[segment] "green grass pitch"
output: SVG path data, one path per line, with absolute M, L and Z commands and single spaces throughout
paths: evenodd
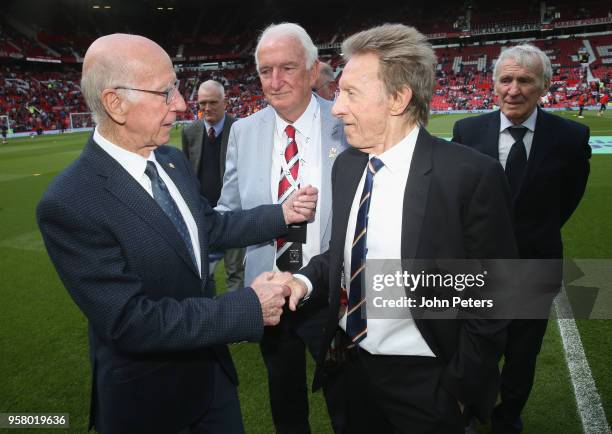
M 64 412 L 70 414 L 71 432 L 86 432 L 90 381 L 86 321 L 61 284 L 46 254 L 35 221 L 34 208 L 50 180 L 79 154 L 87 137 L 86 133 L 9 140 L 9 145 L 0 146 L 0 412 Z M 526 433 L 582 433 L 556 322 L 551 321 L 539 361 L 536 385 L 524 414 Z M 612 212 L 612 155 L 594 155 L 588 189 L 580 207 L 564 229 L 566 256 L 578 258 L 612 258 L 612 234 L 609 223 Z M 247 433 L 273 433 L 270 413 L 265 370 L 257 346 L 253 344 L 241 344 L 231 347 L 241 380 L 239 391 Z M 612 349 L 612 321 L 583 320 L 578 323 L 585 350 L 610 423 L 612 419 L 612 381 L 610 377 Z M 327 433 L 331 431 L 321 393 L 311 395 L 311 423 L 313 433 Z M 578 120 L 591 126 L 592 135 L 612 136 L 612 114 L 607 112 L 607 118 L 596 118 L 593 112 L 587 112 L 585 119 Z M 428 129 L 435 134 L 450 138 L 453 122 L 466 115 L 440 115 L 432 117 Z M 220 266 L 217 272 L 218 285 L 223 289 L 223 271 Z M 179 131 L 173 131 L 172 142 L 177 146 L 180 142 Z M 577 120 L 570 112 L 561 115 Z M 14 431 L 40 433 L 42 430 Z M 480 432 L 487 432 L 485 427 L 479 427 Z M 308 368 L 312 376 L 312 362 Z

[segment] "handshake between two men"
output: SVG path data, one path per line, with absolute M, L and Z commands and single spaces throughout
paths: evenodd
M 298 303 L 307 293 L 306 285 L 298 279 L 294 278 L 292 274 L 287 272 L 263 272 L 250 285 L 256 294 L 260 302 L 265 326 L 273 326 L 279 323 L 287 297 L 289 297 L 289 308 L 295 312 Z M 284 218 L 287 225 L 309 221 L 315 217 L 318 191 L 315 187 L 308 185 L 294 192 L 282 205 Z

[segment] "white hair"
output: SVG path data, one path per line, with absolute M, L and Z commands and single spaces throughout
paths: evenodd
M 546 54 L 538 48 L 529 44 L 521 44 L 502 51 L 495 64 L 493 75 L 495 82 L 498 81 L 501 70 L 501 65 L 504 61 L 509 59 L 514 60 L 518 65 L 540 75 L 541 82 L 543 88 L 550 84 L 552 76 L 552 68 L 550 60 Z
M 260 36 L 254 54 L 257 69 L 259 72 L 259 62 L 258 55 L 261 44 L 266 40 L 272 37 L 292 37 L 299 41 L 303 48 L 306 67 L 309 71 L 318 58 L 318 50 L 310 37 L 303 27 L 294 23 L 281 23 L 279 24 L 272 24 L 265 29 Z
M 204 89 L 207 88 L 214 88 L 218 91 L 221 96 L 222 101 L 225 97 L 225 90 L 223 85 L 219 82 L 215 80 L 207 80 L 200 84 L 199 88 L 198 89 L 198 93 Z

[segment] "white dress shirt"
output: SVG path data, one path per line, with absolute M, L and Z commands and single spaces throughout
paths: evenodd
M 96 143 L 115 160 L 140 184 L 151 197 L 153 197 L 153 193 L 150 179 L 145 173 L 147 161 L 152 161 L 155 165 L 160 176 L 166 185 L 171 196 L 177 205 L 182 216 L 187 226 L 197 264 L 198 271 L 201 277 L 201 264 L 199 238 L 197 226 L 193 217 L 186 203 L 172 180 L 167 174 L 162 166 L 156 161 L 154 152 L 151 152 L 148 160 L 138 154 L 129 151 L 111 142 L 102 136 L 96 127 L 94 133 L 93 138 Z
M 511 127 L 515 126 L 500 110 L 500 125 L 499 140 L 498 144 L 499 160 L 503 168 L 505 169 L 507 159 L 512 146 L 516 142 L 508 130 Z M 523 141 L 525 145 L 527 158 L 528 160 L 529 157 L 534 135 L 537 116 L 537 108 L 532 113 L 521 125 L 527 128 Z
M 214 125 L 209 124 L 204 118 L 202 118 L 204 122 L 206 133 L 207 135 L 208 133 L 210 128 L 213 127 L 215 131 L 215 137 L 220 137 L 218 136 L 222 133 L 226 117 L 225 114 L 224 114 L 220 121 Z
M 321 130 L 320 107 L 315 97 L 311 95 L 311 100 L 304 113 L 292 124 L 296 131 L 295 140 L 298 147 L 299 163 L 298 182 L 300 186 L 311 185 L 320 190 L 321 186 L 321 167 L 322 163 L 321 156 Z M 284 129 L 290 124 L 275 113 L 275 124 L 274 145 L 271 171 L 271 192 L 274 203 L 277 203 L 278 195 L 278 188 L 283 161 L 285 161 L 284 154 L 288 139 Z M 320 235 L 321 231 L 320 212 L 322 207 L 320 194 L 314 218 L 308 223 L 306 242 L 302 247 L 303 265 L 307 264 L 312 257 L 319 254 L 321 245 Z M 277 270 L 275 264 L 273 270 Z
M 402 223 L 404 194 L 419 128 L 415 127 L 404 139 L 377 157 L 385 164 L 374 176 L 369 211 L 366 245 L 367 253 L 366 259 L 376 259 L 397 260 L 401 259 Z M 358 345 L 372 354 L 426 356 L 435 357 L 411 317 L 410 311 L 407 307 L 403 319 L 367 319 L 367 336 Z M 358 211 L 366 175 L 367 165 L 358 185 L 350 211 L 345 238 L 344 253 L 344 276 L 350 276 L 352 247 Z M 297 274 L 295 276 L 305 282 L 308 288 L 307 299 L 313 289 L 312 284 L 305 276 Z M 340 320 L 339 326 L 346 331 L 346 313 Z M 418 240 L 408 240 L 408 242 L 415 242 Z

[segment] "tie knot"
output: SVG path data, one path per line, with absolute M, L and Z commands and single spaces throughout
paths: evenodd
M 208 131 L 208 134 L 211 139 L 215 139 L 216 137 L 216 135 L 214 127 L 211 126 Z
M 292 125 L 287 125 L 286 129 L 285 127 L 285 132 L 288 138 L 292 139 L 290 140 L 295 140 L 295 133 L 296 131 L 294 126 Z
M 369 160 L 368 167 L 370 171 L 373 175 L 377 173 L 378 170 L 384 166 L 384 163 L 379 159 L 375 157 L 374 157 Z
M 152 161 L 147 161 L 147 165 L 145 170 L 145 174 L 148 176 L 151 181 L 155 181 L 158 177 L 158 173 L 157 169 L 155 165 Z
M 508 128 L 508 130 L 512 136 L 516 143 L 517 142 L 523 140 L 524 137 L 527 131 L 527 128 L 523 126 L 519 126 L 515 127 L 512 127 Z

